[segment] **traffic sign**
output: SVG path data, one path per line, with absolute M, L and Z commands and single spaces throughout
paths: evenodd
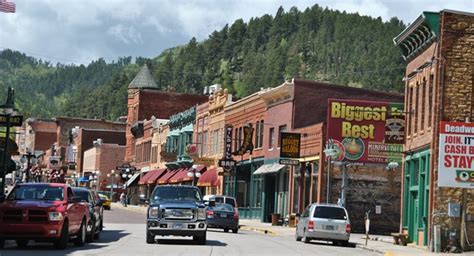
M 294 159 L 280 159 L 279 162 L 280 164 L 287 165 L 298 165 L 301 163 L 298 160 Z
M 0 115 L 0 126 L 6 126 L 6 125 L 8 122 L 10 127 L 15 126 L 22 126 L 23 120 L 23 116 L 14 116 L 4 115 Z

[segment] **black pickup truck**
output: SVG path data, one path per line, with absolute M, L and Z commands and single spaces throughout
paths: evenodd
M 194 241 L 202 245 L 206 244 L 207 220 L 206 209 L 201 192 L 197 187 L 191 186 L 156 186 L 150 198 L 147 214 L 146 241 L 149 245 L 155 242 L 155 236 L 192 236 Z

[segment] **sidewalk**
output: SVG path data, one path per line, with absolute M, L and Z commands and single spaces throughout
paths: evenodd
M 350 242 L 355 245 L 355 247 L 383 254 L 387 256 L 396 256 L 401 255 L 405 256 L 432 255 L 442 255 L 439 253 L 431 253 L 426 249 L 410 244 L 407 246 L 395 245 L 391 236 L 375 235 L 369 235 L 369 239 L 366 247 L 365 242 L 365 234 L 351 233 Z M 277 236 L 281 236 L 294 237 L 295 232 L 295 228 L 282 226 L 273 226 L 269 223 L 263 223 L 258 220 L 244 219 L 240 219 L 240 229 L 250 231 Z M 119 203 L 112 203 L 112 209 L 117 208 L 121 209 L 146 213 L 148 207 L 131 205 L 124 207 Z M 461 255 L 474 256 L 474 252 L 466 252 Z

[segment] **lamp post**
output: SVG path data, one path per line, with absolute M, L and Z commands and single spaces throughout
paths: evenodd
M 197 165 L 193 165 L 191 169 L 187 174 L 187 176 L 193 179 L 192 181 L 192 185 L 195 186 L 196 186 L 196 179 L 200 177 L 201 175 L 201 173 L 196 171 L 198 166 Z
M 6 129 L 5 136 L 5 142 L 3 150 L 2 159 L 1 163 L 3 164 L 2 172 L 0 174 L 0 203 L 4 202 L 5 194 L 5 177 L 7 170 L 7 155 L 9 151 L 9 142 L 11 121 L 10 118 L 14 111 L 14 90 L 9 86 L 7 93 L 7 99 L 4 105 L 0 105 L 0 107 L 3 111 L 3 115 L 6 120 L 5 125 Z
M 327 182 L 326 201 L 326 203 L 329 203 L 330 195 L 330 177 L 331 165 L 332 157 L 336 156 L 337 154 L 337 150 L 333 148 L 333 147 L 332 143 L 329 143 L 329 141 L 325 149 L 324 148 L 324 152 L 327 158 L 328 163 Z
M 91 183 L 94 183 L 95 186 L 95 190 L 98 191 L 99 180 L 100 176 L 100 171 L 98 170 L 94 171 L 93 170 L 91 177 Z
M 22 158 L 20 159 L 21 163 L 26 164 L 27 165 L 25 171 L 24 171 L 26 175 L 26 183 L 30 182 L 31 169 L 31 165 L 36 165 L 37 163 L 37 158 L 35 154 L 34 154 L 29 150 L 27 150 L 27 153 L 22 155 Z
M 128 197 L 127 184 L 129 179 L 133 176 L 131 171 L 130 168 L 126 168 L 125 171 L 125 173 L 122 173 L 122 177 L 125 181 L 125 200 L 124 205 L 126 208 L 128 201 Z
M 74 186 L 78 187 L 76 186 L 78 186 L 77 178 L 78 180 L 79 176 L 76 171 L 74 171 L 71 177 L 72 178 L 74 182 Z
M 116 175 L 115 170 L 111 170 L 111 171 L 108 175 L 107 173 L 107 177 L 110 177 L 111 179 L 110 195 L 110 199 L 113 200 L 113 190 L 115 185 L 114 183 L 114 179 L 115 177 L 119 177 L 119 174 L 117 174 Z

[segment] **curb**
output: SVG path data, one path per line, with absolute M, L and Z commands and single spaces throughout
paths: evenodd
M 279 235 L 278 233 L 268 229 L 264 229 L 258 228 L 242 225 L 240 227 L 241 230 L 252 231 L 260 233 L 273 235 L 275 236 Z
M 358 244 L 356 244 L 356 248 L 364 249 L 365 250 L 374 252 L 382 254 L 384 254 L 387 252 L 380 250 L 368 247 L 364 245 Z

